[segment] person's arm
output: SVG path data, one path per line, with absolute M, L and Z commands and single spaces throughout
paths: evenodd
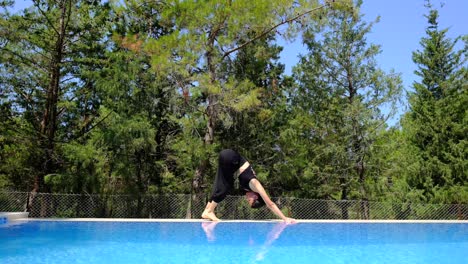
M 249 185 L 250 189 L 255 192 L 259 194 L 260 194 L 266 205 L 272 212 L 280 218 L 287 223 L 296 223 L 295 219 L 290 218 L 286 217 L 273 201 L 270 198 L 266 192 L 262 185 L 258 180 L 254 178 L 254 179 L 250 180 Z

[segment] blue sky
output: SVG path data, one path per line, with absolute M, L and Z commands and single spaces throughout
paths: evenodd
M 427 26 L 427 20 L 424 16 L 428 12 L 424 6 L 425 0 L 364 0 L 361 11 L 364 15 L 364 20 L 370 22 L 380 15 L 380 22 L 374 25 L 372 32 L 368 36 L 368 42 L 381 45 L 382 53 L 377 56 L 377 61 L 380 67 L 387 72 L 392 69 L 401 74 L 405 90 L 411 90 L 412 83 L 418 78 L 414 74 L 416 67 L 412 60 L 412 52 L 421 48 L 420 43 L 421 38 L 425 35 L 425 30 Z M 468 34 L 468 0 L 431 0 L 433 6 L 439 8 L 439 28 L 449 28 L 448 37 L 453 38 L 461 35 Z M 307 52 L 300 40 L 291 43 L 287 43 L 281 55 L 281 62 L 286 65 L 286 74 L 290 74 L 292 67 L 297 64 L 299 54 L 304 54 Z M 29 6 L 32 0 L 16 0 L 16 8 L 19 9 Z M 398 116 L 389 122 L 390 126 L 394 124 L 399 120 Z M 461 48 L 461 41 L 457 47 Z M 402 108 L 400 114 L 405 110 Z M 441 3 L 445 5 L 441 8 Z

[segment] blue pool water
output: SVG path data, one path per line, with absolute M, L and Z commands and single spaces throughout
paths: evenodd
M 425 263 L 468 263 L 468 224 L 437 223 L 433 224 L 341 223 L 301 223 L 290 225 L 274 222 L 224 222 L 218 223 L 200 222 L 87 222 L 32 221 L 14 225 L 12 223 L 0 225 L 0 263 L 29 263 L 33 264 L 48 263 L 194 263 L 358 263 Z

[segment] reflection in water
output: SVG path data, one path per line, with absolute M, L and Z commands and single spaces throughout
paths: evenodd
M 280 222 L 275 224 L 271 230 L 267 235 L 265 242 L 260 248 L 255 257 L 255 261 L 259 261 L 263 260 L 270 249 L 273 243 L 279 238 L 281 234 L 288 225 L 292 225 L 284 222 Z M 202 222 L 201 226 L 204 231 L 209 242 L 213 242 L 216 240 L 215 231 L 216 224 L 220 223 L 215 221 L 211 222 Z M 249 244 L 253 244 L 252 240 Z
M 272 230 L 268 233 L 266 241 L 263 245 L 260 250 L 256 255 L 256 260 L 259 261 L 263 260 L 266 254 L 275 240 L 279 238 L 281 234 L 288 225 L 287 223 L 281 222 L 273 226 Z
M 216 226 L 219 222 L 220 221 L 212 221 L 208 222 L 202 222 L 202 228 L 204 231 L 206 235 L 208 241 L 210 242 L 214 242 L 216 239 L 214 232 L 214 230 Z

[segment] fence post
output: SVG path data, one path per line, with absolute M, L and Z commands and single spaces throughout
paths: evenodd
M 192 209 L 191 211 L 192 205 L 192 194 L 191 194 L 187 196 L 189 201 L 188 202 L 187 208 L 186 211 L 186 217 L 184 218 L 188 219 L 191 219 L 191 213 Z
M 463 220 L 463 216 L 461 210 L 461 206 L 459 202 L 457 205 L 457 219 L 459 220 Z
M 341 217 L 343 220 L 347 220 L 349 218 L 348 209 L 348 200 L 346 199 L 340 201 L 341 207 L 340 205 L 341 209 Z
M 29 202 L 30 196 L 30 192 L 27 192 L 27 196 L 26 205 L 24 209 L 24 212 L 30 212 Z

